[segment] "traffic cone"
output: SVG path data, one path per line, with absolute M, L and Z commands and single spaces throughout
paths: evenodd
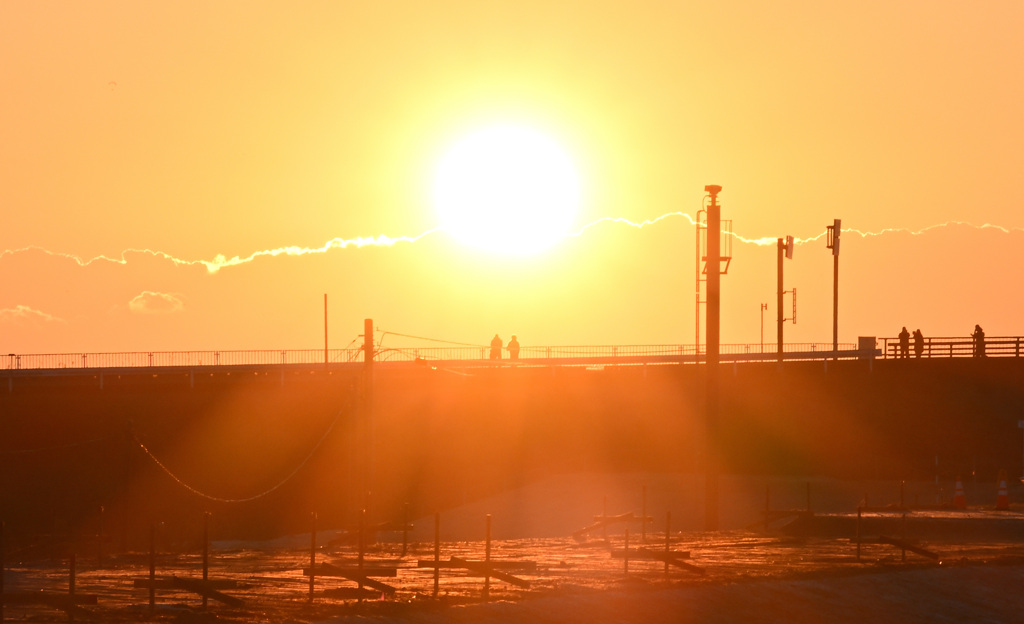
M 961 478 L 959 475 L 956 479 L 954 496 L 952 502 L 955 509 L 966 509 L 966 500 L 965 493 Z
M 1009 510 L 1009 500 L 1007 480 L 1007 471 L 1003 468 L 999 473 L 999 484 L 997 493 L 996 508 L 998 510 Z

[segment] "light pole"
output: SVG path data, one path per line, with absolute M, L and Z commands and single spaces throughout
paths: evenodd
M 720 290 L 721 252 L 720 237 L 721 219 L 718 195 L 723 187 L 716 185 L 707 185 L 704 190 L 711 196 L 707 209 L 707 226 L 706 233 L 707 247 L 706 278 L 707 286 L 707 306 L 705 340 L 706 344 L 705 404 L 706 412 L 705 495 L 705 531 L 718 531 L 719 517 L 719 494 L 718 485 L 719 471 L 718 460 L 720 327 Z
M 778 246 L 777 259 L 777 353 L 778 361 L 782 363 L 783 357 L 783 326 L 785 319 L 782 311 L 784 290 L 783 289 L 783 258 L 792 259 L 794 247 L 794 240 L 792 236 L 787 236 L 785 239 L 781 238 L 777 239 Z
M 760 353 L 764 354 L 764 313 L 768 307 L 768 303 L 761 303 L 760 306 Z
M 831 249 L 834 260 L 833 281 L 833 359 L 837 358 L 838 346 L 838 289 L 839 267 L 840 236 L 841 232 L 841 219 L 835 219 L 833 226 L 827 226 L 828 233 L 827 238 L 827 248 Z

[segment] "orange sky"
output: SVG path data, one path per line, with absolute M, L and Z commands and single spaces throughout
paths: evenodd
M 697 213 L 705 184 L 721 184 L 723 215 L 742 238 L 817 237 L 834 218 L 868 236 L 844 232 L 840 271 L 840 341 L 853 342 L 858 335 L 894 336 L 903 324 L 934 335 L 966 335 L 980 322 L 990 336 L 1022 334 L 1020 285 L 1024 282 L 1024 48 L 1024 5 L 1018 2 L 843 3 L 801 2 L 305 2 L 297 4 L 246 2 L 51 2 L 8 0 L 0 4 L 0 285 L 0 353 L 320 347 L 323 342 L 323 293 L 329 294 L 332 346 L 346 346 L 369 317 L 390 331 L 483 345 L 496 331 L 527 344 L 662 344 L 694 341 L 694 234 L 689 218 L 676 214 L 643 228 L 605 221 L 537 256 L 501 258 L 462 246 L 440 231 L 392 245 L 334 248 L 321 253 L 266 255 L 210 273 L 201 262 L 382 235 L 415 238 L 439 225 L 430 200 L 431 176 L 446 148 L 475 127 L 510 121 L 534 126 L 562 144 L 580 170 L 583 197 L 577 227 L 608 217 L 639 222 L 672 213 Z M 774 340 L 775 248 L 736 242 L 731 272 L 723 281 L 723 342 L 758 342 L 761 302 L 767 302 L 765 337 Z M 798 324 L 786 326 L 787 340 L 831 342 L 831 258 L 821 239 L 801 244 L 786 265 L 786 288 L 798 288 Z

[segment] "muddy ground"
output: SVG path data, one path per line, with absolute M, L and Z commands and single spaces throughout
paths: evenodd
M 645 476 L 642 496 L 635 492 L 638 477 L 601 481 L 561 480 L 442 513 L 438 559 L 456 567 L 441 568 L 434 584 L 434 517 L 417 518 L 404 546 L 401 532 L 381 532 L 377 543 L 364 547 L 363 570 L 376 569 L 361 593 L 357 582 L 329 576 L 316 577 L 311 602 L 308 569 L 311 555 L 311 534 L 295 535 L 268 542 L 248 543 L 212 540 L 207 569 L 231 604 L 181 589 L 158 589 L 151 608 L 148 589 L 136 583 L 149 577 L 150 554 L 83 552 L 75 557 L 75 594 L 97 599 L 69 613 L 51 605 L 5 605 L 7 621 L 98 621 L 319 623 L 324 622 L 501 622 L 675 622 L 784 621 L 1017 622 L 1024 616 L 1024 512 L 1016 501 L 1009 512 L 977 504 L 964 511 L 928 503 L 907 511 L 883 500 L 891 484 L 876 484 L 878 504 L 857 516 L 858 501 L 842 511 L 848 493 L 868 489 L 862 484 L 815 483 L 814 509 L 784 504 L 806 499 L 806 486 L 776 483 L 757 499 L 740 504 L 726 496 L 722 530 L 711 532 L 692 529 L 700 514 L 686 513 L 665 491 L 688 491 L 673 479 L 663 482 Z M 68 554 L 27 547 L 7 549 L 3 592 L 66 597 L 71 577 Z M 358 547 L 340 530 L 317 532 L 314 559 L 350 571 L 359 565 Z M 157 578 L 202 579 L 202 551 L 159 548 L 154 561 Z M 513 520 L 524 506 L 547 518 L 543 526 Z M 489 559 L 495 572 L 491 579 L 464 566 Z M 601 517 L 624 513 L 634 517 L 581 531 Z M 679 566 L 651 558 L 667 549 Z M 484 510 L 491 514 L 492 536 L 489 554 Z M 651 520 L 645 524 L 637 520 L 645 510 Z M 665 501 L 672 502 L 665 511 L 655 510 Z M 765 503 L 773 512 L 765 523 Z

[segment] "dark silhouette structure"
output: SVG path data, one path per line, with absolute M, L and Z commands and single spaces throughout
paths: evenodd
M 496 360 L 497 359 L 501 359 L 501 355 L 503 346 L 503 342 L 499 335 L 495 334 L 494 338 L 491 340 L 490 347 L 490 359 Z
M 906 327 L 904 326 L 898 336 L 900 345 L 900 358 L 909 358 L 909 343 L 910 335 Z
M 509 356 L 511 360 L 518 360 L 520 350 L 520 346 L 516 335 L 513 335 L 507 346 Z
M 924 340 L 923 335 L 920 329 L 916 329 L 913 333 L 914 345 L 914 353 L 916 358 L 921 358 L 924 348 Z
M 972 335 L 973 341 L 973 351 L 974 357 L 985 357 L 985 335 L 983 330 L 980 326 L 976 324 L 974 331 Z

